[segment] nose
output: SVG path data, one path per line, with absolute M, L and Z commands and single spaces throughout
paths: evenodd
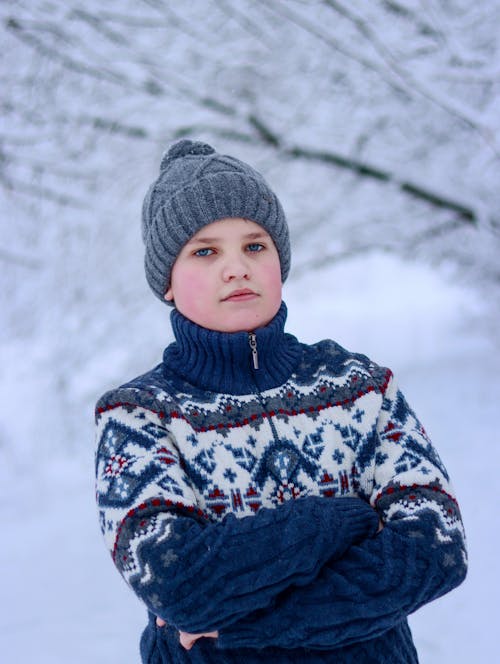
M 248 279 L 250 275 L 250 267 L 248 262 L 242 254 L 227 256 L 222 269 L 222 279 L 227 282 L 234 280 Z

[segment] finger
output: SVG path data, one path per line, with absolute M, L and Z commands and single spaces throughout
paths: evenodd
M 195 639 L 190 635 L 186 633 L 182 632 L 180 632 L 180 643 L 186 650 L 190 650 L 192 647 L 196 639 Z
M 166 622 L 162 619 L 159 617 L 157 617 L 156 620 L 156 625 L 159 627 L 164 627 L 166 624 Z

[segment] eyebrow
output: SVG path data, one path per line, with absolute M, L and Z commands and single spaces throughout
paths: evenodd
M 186 244 L 195 244 L 199 243 L 210 244 L 214 244 L 220 241 L 222 237 L 210 237 L 200 236 L 202 237 L 192 238 Z M 269 235 L 264 231 L 256 231 L 244 235 L 241 239 L 248 240 L 253 240 L 258 239 L 265 238 Z

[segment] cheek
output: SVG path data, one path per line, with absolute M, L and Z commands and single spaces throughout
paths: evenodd
M 281 302 L 282 292 L 281 270 L 279 264 L 273 263 L 265 266 L 262 275 L 267 285 L 268 292 L 272 299 Z
M 173 286 L 174 298 L 176 306 L 182 313 L 192 312 L 198 310 L 206 301 L 210 283 L 206 276 L 195 270 L 183 270 L 177 272 L 173 281 Z

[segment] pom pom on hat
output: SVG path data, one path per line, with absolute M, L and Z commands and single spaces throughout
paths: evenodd
M 206 143 L 184 139 L 173 144 L 163 156 L 160 166 L 160 174 L 145 196 L 142 209 L 142 235 L 145 246 L 145 269 L 148 282 L 156 296 L 165 302 L 164 295 L 169 286 L 172 267 L 180 251 L 189 239 L 204 226 L 220 219 L 233 217 L 247 219 L 258 223 L 269 233 L 278 251 L 283 283 L 287 277 L 290 267 L 290 247 L 288 227 L 281 204 L 262 176 L 247 164 L 235 158 L 217 153 L 214 148 Z
M 163 156 L 160 166 L 160 173 L 164 170 L 172 160 L 189 155 L 207 155 L 215 153 L 215 149 L 206 143 L 198 142 L 194 142 L 188 139 L 183 139 L 172 145 Z

